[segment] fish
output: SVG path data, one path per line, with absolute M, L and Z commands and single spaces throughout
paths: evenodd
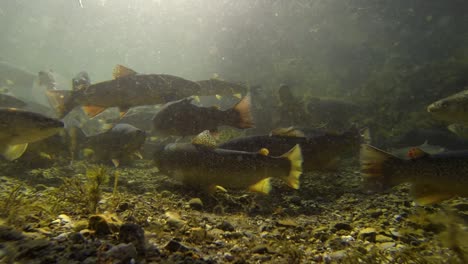
M 405 133 L 400 136 L 394 138 L 382 146 L 378 145 L 381 147 L 389 148 L 390 146 L 394 148 L 403 148 L 409 146 L 416 146 L 421 145 L 425 143 L 434 146 L 439 146 L 447 150 L 457 150 L 468 149 L 468 140 L 462 138 L 458 136 L 449 130 L 445 127 L 431 127 L 429 128 L 416 128 L 409 131 Z
M 76 143 L 79 148 L 84 150 L 85 153 L 88 152 L 88 156 L 92 156 L 92 160 L 99 162 L 112 162 L 116 168 L 120 166 L 120 165 L 129 161 L 134 157 L 142 158 L 140 151 L 146 139 L 146 132 L 128 124 L 117 124 L 107 131 L 93 136 L 88 136 L 84 139 L 79 139 L 77 140 L 85 143 Z
M 118 64 L 114 69 L 113 74 L 114 79 L 110 80 L 88 85 L 83 85 L 80 89 L 72 90 L 50 90 L 46 91 L 49 100 L 55 109 L 60 118 L 62 118 L 76 107 L 81 106 L 88 116 L 93 117 L 110 107 L 118 107 L 121 118 L 132 107 L 146 105 L 162 104 L 195 95 L 212 95 L 229 91 L 234 91 L 235 89 L 226 89 L 223 85 L 219 88 L 206 84 L 201 84 L 175 76 L 166 74 L 139 74 L 133 70 Z
M 455 134 L 460 137 L 464 139 L 468 139 L 468 125 L 464 124 L 454 123 L 447 126 L 447 129 Z
M 219 148 L 242 151 L 255 152 L 262 148 L 267 148 L 272 156 L 280 155 L 292 148 L 297 144 L 301 147 L 303 159 L 303 169 L 305 172 L 335 169 L 339 158 L 350 153 L 354 153 L 358 154 L 360 145 L 365 139 L 363 132 L 356 128 L 352 128 L 342 133 L 328 132 L 320 130 L 301 130 L 293 128 L 274 129 L 270 135 L 259 135 L 236 138 L 225 142 L 219 145 Z
M 225 125 L 241 129 L 252 128 L 254 124 L 250 108 L 251 103 L 250 96 L 247 95 L 231 108 L 226 110 L 221 110 L 215 106 L 211 107 L 203 107 L 197 106 L 191 103 L 194 98 L 187 98 L 166 104 L 156 114 L 153 119 L 153 124 L 154 132 L 160 135 L 166 135 L 183 136 L 196 135 L 208 129 L 212 134 L 217 132 L 220 125 Z
M 428 205 L 440 202 L 456 196 L 468 197 L 468 150 L 454 151 L 449 151 L 436 154 L 429 154 L 418 148 L 411 149 L 408 154 L 411 159 L 407 160 L 399 158 L 393 155 L 368 144 L 362 144 L 360 151 L 360 163 L 361 175 L 365 180 L 367 187 L 375 189 L 386 189 L 404 183 L 411 183 L 411 193 L 416 203 L 422 205 Z
M 23 101 L 11 95 L 3 93 L 0 93 L 0 107 L 5 108 L 24 108 L 26 105 L 27 104 Z
M 442 121 L 447 121 L 451 123 L 457 123 L 468 124 L 468 90 L 465 90 L 439 100 L 427 106 L 427 110 L 433 117 Z
M 279 178 L 283 180 L 293 189 L 298 189 L 300 184 L 300 177 L 302 173 L 302 157 L 300 145 L 295 145 L 285 153 L 279 156 L 274 156 L 268 155 L 266 150 L 259 149 L 254 152 L 239 151 L 223 149 L 216 147 L 216 143 L 208 131 L 204 131 L 195 137 L 191 143 L 172 143 L 159 147 L 154 154 L 154 162 L 160 171 L 169 175 L 182 182 L 183 184 L 207 190 L 212 190 L 218 187 L 234 189 L 246 189 L 264 194 L 268 194 L 271 190 L 271 178 Z
M 14 160 L 22 156 L 26 149 L 29 143 L 40 141 L 57 133 L 63 129 L 64 123 L 57 119 L 48 117 L 42 114 L 14 108 L 0 108 L 0 154 L 6 159 L 10 161 Z
M 412 158 L 408 155 L 412 149 L 417 148 L 429 154 L 435 154 L 440 153 L 445 151 L 447 150 L 443 147 L 439 146 L 431 145 L 426 141 L 424 143 L 418 146 L 412 146 L 399 148 L 390 150 L 390 153 L 395 156 L 404 159 L 408 159 Z

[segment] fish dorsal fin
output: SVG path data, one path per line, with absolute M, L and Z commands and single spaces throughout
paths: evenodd
M 275 129 L 270 132 L 270 136 L 280 136 L 297 137 L 305 137 L 305 133 L 298 129 L 297 129 L 294 127 L 289 127 L 285 128 L 279 128 Z
M 84 112 L 89 116 L 87 117 L 94 117 L 105 110 L 106 110 L 106 108 L 97 106 L 83 106 L 82 108 Z
M 451 198 L 455 195 L 448 193 L 442 192 L 433 187 L 425 185 L 418 184 L 414 184 L 411 189 L 411 193 L 414 198 L 415 202 L 419 205 L 429 205 L 443 201 Z
M 254 184 L 250 186 L 249 187 L 248 189 L 253 192 L 256 192 L 264 194 L 269 194 L 269 193 L 271 190 L 271 183 L 270 179 L 272 178 L 265 178 Z
M 137 72 L 129 68 L 119 64 L 115 66 L 113 70 L 113 78 L 116 79 L 132 75 L 136 75 L 137 73 Z
M 209 130 L 205 130 L 193 138 L 191 142 L 193 145 L 207 147 L 212 149 L 216 148 L 217 144 L 215 138 L 211 135 Z
M 416 159 L 421 158 L 428 155 L 428 154 L 421 149 L 422 148 L 416 147 L 414 147 L 408 150 L 407 156 L 412 159 Z
M 6 159 L 10 161 L 17 159 L 23 155 L 23 154 L 26 150 L 27 149 L 28 143 L 24 143 L 26 144 L 9 145 L 5 145 L 7 146 L 2 149 L 1 150 L 1 155 Z
M 269 150 L 266 148 L 261 148 L 258 152 L 260 155 L 267 156 L 269 155 Z

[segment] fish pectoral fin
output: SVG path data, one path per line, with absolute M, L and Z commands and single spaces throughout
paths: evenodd
M 94 117 L 105 110 L 106 110 L 106 108 L 97 106 L 84 106 L 82 107 L 83 111 L 91 118 Z
M 269 194 L 269 193 L 271 190 L 271 178 L 266 178 L 248 187 L 249 191 L 256 192 L 264 194 Z
M 115 79 L 132 75 L 136 75 L 137 73 L 137 72 L 129 68 L 119 64 L 115 66 L 113 70 L 113 78 Z
M 451 198 L 455 196 L 454 195 L 449 193 L 443 192 L 431 186 L 425 185 L 420 185 L 414 184 L 411 189 L 411 193 L 414 198 L 415 202 L 419 205 L 428 205 L 440 202 Z
M 118 159 L 112 159 L 112 162 L 113 164 L 116 168 L 119 167 L 120 163 Z
M 26 144 L 8 145 L 7 145 L 0 150 L 2 156 L 6 159 L 10 161 L 17 159 L 22 156 L 25 151 L 26 151 L 28 144 L 29 143 L 24 143 Z

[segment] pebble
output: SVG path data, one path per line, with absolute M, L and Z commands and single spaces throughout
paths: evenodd
M 178 241 L 174 239 L 173 239 L 167 243 L 165 247 L 165 249 L 170 250 L 168 251 L 175 252 L 179 251 L 181 252 L 185 252 L 189 251 L 189 248 Z
M 103 254 L 103 263 L 135 263 L 135 259 L 137 258 L 137 251 L 134 245 L 130 243 L 128 244 L 126 244 L 122 243 L 112 247 L 107 251 Z
M 144 232 L 143 228 L 136 224 L 132 223 L 125 223 L 120 227 L 119 234 L 119 242 L 122 243 L 132 243 L 135 247 L 135 248 L 139 255 L 145 255 L 145 239 Z
M 201 211 L 203 208 L 203 203 L 201 199 L 199 198 L 193 198 L 191 199 L 190 199 L 188 203 L 190 207 L 191 208 L 195 210 Z
M 396 243 L 394 242 L 386 242 L 382 243 L 379 244 L 377 245 L 381 248 L 379 249 L 385 250 L 395 247 Z
M 231 231 L 229 232 L 235 231 L 235 229 L 233 225 L 229 222 L 228 221 L 224 221 L 217 227 L 220 229 L 226 231 Z
M 363 240 L 366 240 L 371 242 L 375 242 L 376 236 L 377 233 L 375 228 L 368 227 L 368 228 L 363 229 L 359 232 L 358 237 Z
M 117 217 L 110 215 L 94 215 L 89 218 L 88 227 L 88 229 L 94 230 L 96 235 L 99 236 L 103 236 L 114 233 L 118 232 L 120 228 L 121 223 L 117 218 Z
M 393 242 L 393 239 L 390 237 L 384 235 L 380 235 L 380 234 L 376 236 L 375 241 L 380 243 L 387 242 Z
M 347 223 L 336 223 L 334 226 L 335 229 L 338 230 L 344 230 L 351 231 L 353 229 L 351 225 Z
M 166 212 L 165 215 L 167 218 L 167 224 L 172 227 L 177 228 L 179 228 L 185 225 L 185 221 L 183 221 L 178 213 L 172 212 L 168 211 L 170 212 Z
M 229 261 L 233 261 L 234 260 L 234 256 L 231 254 L 227 252 L 223 254 L 223 256 L 225 260 Z
M 267 246 L 263 245 L 258 245 L 256 246 L 251 250 L 253 254 L 254 253 L 261 254 L 268 253 L 269 250 L 268 250 Z

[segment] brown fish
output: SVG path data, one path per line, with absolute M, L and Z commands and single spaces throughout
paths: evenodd
M 153 123 L 155 132 L 164 135 L 186 136 L 191 135 L 196 135 L 206 130 L 213 132 L 217 131 L 218 126 L 225 125 L 235 127 L 241 129 L 253 127 L 253 119 L 250 108 L 250 96 L 246 96 L 231 108 L 223 111 L 215 107 L 201 107 L 191 104 L 192 98 L 183 99 L 175 102 L 169 103 L 162 108 L 153 118 Z
M 295 189 L 299 189 L 299 179 L 302 172 L 302 160 L 301 149 L 299 145 L 295 145 L 292 149 L 280 156 L 268 156 L 268 152 L 264 149 L 260 149 L 256 152 L 251 152 L 237 151 L 217 148 L 207 130 L 200 134 L 190 143 L 174 143 L 163 146 L 155 152 L 154 159 L 156 165 L 161 171 L 170 175 L 188 185 L 208 189 L 217 186 L 229 188 L 246 189 L 257 192 L 267 194 L 271 191 L 270 178 L 273 177 L 283 179 L 289 186 Z
M 369 145 L 362 145 L 360 154 L 361 166 L 361 173 L 369 186 L 376 187 L 391 187 L 406 182 L 412 183 L 412 194 L 418 204 L 424 205 L 436 203 L 457 196 L 468 197 L 468 151 L 462 151 L 444 152 L 431 155 L 418 148 L 413 148 L 408 152 L 409 160 L 399 158 L 374 147 Z
M 75 90 L 48 90 L 47 93 L 50 103 L 54 107 L 61 118 L 78 106 L 82 106 L 85 112 L 91 117 L 95 116 L 110 107 L 118 107 L 122 117 L 130 108 L 135 106 L 160 104 L 185 98 L 194 95 L 212 95 L 219 94 L 229 91 L 224 87 L 206 87 L 196 82 L 191 81 L 175 76 L 164 74 L 140 74 L 130 69 L 118 64 L 113 73 L 114 79 L 89 85 L 84 85 Z

